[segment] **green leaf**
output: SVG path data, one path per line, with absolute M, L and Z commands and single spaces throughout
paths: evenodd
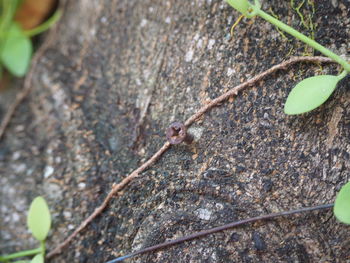
M 38 254 L 29 262 L 32 263 L 44 263 L 44 258 L 42 254 Z
M 346 224 L 350 224 L 350 182 L 349 182 L 343 186 L 337 195 L 334 205 L 333 211 L 337 219 L 342 222 Z
M 25 75 L 28 69 L 32 53 L 32 44 L 30 40 L 24 33 L 20 27 L 17 23 L 13 23 L 3 37 L 5 39 L 2 47 L 0 57 L 1 61 L 4 65 L 14 76 L 21 77 Z
M 316 76 L 305 79 L 298 83 L 292 90 L 289 95 L 285 104 L 284 111 L 287 114 L 291 115 L 304 113 L 312 110 L 318 107 L 326 101 L 330 96 L 333 92 L 339 80 L 339 76 L 327 75 L 322 75 L 320 76 Z
M 48 206 L 44 198 L 40 196 L 34 199 L 31 204 L 29 210 L 27 220 L 27 224 L 34 237 L 38 240 L 41 241 L 45 240 L 50 229 L 51 225 L 51 217 Z
M 229 4 L 238 11 L 242 13 L 242 14 L 246 14 L 248 12 L 249 4 L 248 0 L 226 0 L 228 3 Z

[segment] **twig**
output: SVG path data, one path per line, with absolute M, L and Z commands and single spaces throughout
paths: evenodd
M 100 206 L 95 209 L 93 213 L 86 218 L 76 229 L 76 230 L 55 248 L 51 252 L 47 254 L 46 258 L 51 258 L 56 255 L 60 253 L 84 228 L 106 208 L 109 202 L 115 194 L 116 194 L 141 173 L 145 170 L 149 168 L 152 164 L 156 162 L 164 152 L 170 148 L 170 143 L 166 142 L 161 149 L 156 152 L 150 159 L 123 179 L 120 183 L 112 185 L 112 188 Z M 271 74 L 280 69 L 285 69 L 289 66 L 295 63 L 300 62 L 333 62 L 331 59 L 323 57 L 295 57 L 273 67 L 247 81 L 231 89 L 227 92 L 215 99 L 205 106 L 201 108 L 198 112 L 191 116 L 185 123 L 186 126 L 189 126 L 195 122 L 200 117 L 209 110 L 220 103 L 232 96 L 237 95 L 239 91 L 258 82 L 263 78 Z
M 258 82 L 265 77 L 279 70 L 285 69 L 293 64 L 300 62 L 314 62 L 331 63 L 329 62 L 337 63 L 332 60 L 328 58 L 320 56 L 313 57 L 295 57 L 288 60 L 272 67 L 269 69 L 259 74 L 245 82 L 231 89 L 227 92 L 220 96 L 214 99 L 209 103 L 198 110 L 198 112 L 191 116 L 185 123 L 186 126 L 190 126 L 192 124 L 206 112 L 215 106 L 226 100 L 231 96 L 235 96 L 242 90 Z
M 48 259 L 61 252 L 61 250 L 69 244 L 88 224 L 99 215 L 100 215 L 107 206 L 109 202 L 113 197 L 115 195 L 129 183 L 145 170 L 158 160 L 161 155 L 170 147 L 170 143 L 166 142 L 150 159 L 126 177 L 118 184 L 113 184 L 111 190 L 106 197 L 101 205 L 95 209 L 93 213 L 80 224 L 71 235 L 67 238 L 46 256 Z
M 317 206 L 309 207 L 293 210 L 276 213 L 269 214 L 255 217 L 242 220 L 234 222 L 217 227 L 206 230 L 201 231 L 190 235 L 181 237 L 177 239 L 169 241 L 149 247 L 140 250 L 121 257 L 115 259 L 107 262 L 108 263 L 112 263 L 119 262 L 131 257 L 148 252 L 157 250 L 166 247 L 170 246 L 201 237 L 218 232 L 242 225 L 255 222 L 257 221 L 273 219 L 273 218 L 290 215 L 299 213 L 312 211 L 316 210 L 327 209 L 333 207 L 333 204 L 326 204 Z

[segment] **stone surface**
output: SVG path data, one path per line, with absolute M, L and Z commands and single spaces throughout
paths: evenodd
M 110 1 L 78 0 L 69 2 L 52 46 L 46 51 L 35 71 L 35 78 L 30 96 L 19 108 L 0 146 L 1 191 L 0 252 L 5 253 L 37 245 L 25 228 L 26 212 L 31 200 L 39 193 L 47 199 L 53 215 L 53 227 L 48 242 L 48 250 L 61 241 L 102 202 L 113 182 L 118 182 L 154 153 L 165 141 L 164 131 L 172 121 L 183 121 L 208 101 L 247 79 L 294 55 L 300 55 L 309 50 L 301 43 L 289 37 L 285 38 L 272 26 L 260 19 L 242 21 L 236 28 L 232 39 L 229 35 L 230 27 L 239 15 L 223 1 L 127 0 Z M 349 78 L 343 81 L 331 99 L 316 111 L 300 116 L 287 116 L 282 113 L 287 94 L 302 76 L 338 72 L 335 65 L 298 64 L 287 70 L 275 74 L 212 110 L 193 126 L 198 138 L 195 144 L 174 146 L 153 166 L 127 187 L 121 196 L 114 198 L 107 209 L 52 262 L 102 262 L 144 247 L 243 218 L 295 208 L 333 202 L 336 192 L 349 178 L 350 131 L 349 106 Z M 348 259 L 348 227 L 336 222 L 330 211 L 322 211 L 241 227 L 134 258 L 129 262 L 337 262 Z M 316 40 L 340 54 L 350 56 L 350 1 L 338 1 L 337 6 L 326 0 L 315 1 L 315 12 L 312 17 Z M 301 19 L 288 1 L 264 1 L 264 10 L 271 8 L 282 20 L 308 34 L 312 33 L 302 25 Z M 312 13 L 312 8 L 306 4 L 301 10 L 305 17 Z

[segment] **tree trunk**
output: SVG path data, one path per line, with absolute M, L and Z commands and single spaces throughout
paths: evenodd
M 209 101 L 242 82 L 292 56 L 314 54 L 304 44 L 277 31 L 275 27 L 259 18 L 242 20 L 230 38 L 230 29 L 239 14 L 223 1 L 199 0 L 192 1 L 160 0 L 123 0 L 113 1 L 77 0 L 69 2 L 55 34 L 46 33 L 54 40 L 36 66 L 30 94 L 17 111 L 0 147 L 1 191 L 0 252 L 5 253 L 26 248 L 33 248 L 36 244 L 26 229 L 26 211 L 34 196 L 42 195 L 47 199 L 53 216 L 53 227 L 48 240 L 48 250 L 52 249 L 72 232 L 103 200 L 114 182 L 118 182 L 145 161 L 164 144 L 166 127 L 173 121 L 184 121 Z M 336 92 L 324 105 L 310 113 L 298 116 L 288 116 L 283 113 L 283 106 L 289 92 L 296 83 L 307 76 L 338 72 L 337 66 L 301 63 L 272 75 L 210 111 L 190 128 L 197 141 L 190 145 L 176 145 L 166 152 L 158 162 L 125 188 L 122 195 L 115 197 L 105 211 L 88 226 L 53 262 L 103 262 L 138 249 L 240 219 L 284 210 L 333 202 L 337 191 L 349 178 L 350 131 L 348 78 L 339 85 Z M 134 258 L 131 262 L 337 262 L 349 260 L 348 228 L 335 220 L 330 209 L 237 228 Z M 307 35 L 314 33 L 315 40 L 342 55 L 350 55 L 350 1 L 307 1 L 300 10 L 305 23 L 288 1 L 264 1 L 263 9 L 274 13 L 282 20 Z

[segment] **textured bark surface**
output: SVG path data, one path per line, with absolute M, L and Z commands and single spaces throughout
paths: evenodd
M 19 108 L 0 146 L 1 196 L 0 253 L 32 247 L 36 244 L 25 228 L 25 217 L 30 201 L 39 194 L 46 197 L 53 215 L 53 227 L 48 243 L 49 250 L 61 241 L 102 202 L 113 182 L 118 182 L 150 156 L 164 143 L 166 127 L 173 121 L 183 121 L 208 101 L 247 79 L 294 55 L 302 55 L 306 46 L 288 36 L 284 38 L 274 27 L 260 19 L 244 20 L 236 27 L 234 37 L 230 38 L 229 31 L 238 14 L 223 1 L 199 0 L 190 1 L 162 0 L 120 0 L 116 1 L 76 0 L 69 3 L 52 46 L 46 51 L 37 68 L 30 97 Z M 144 247 L 242 218 L 301 207 L 333 202 L 336 192 L 349 178 L 350 131 L 349 78 L 344 80 L 330 100 L 317 110 L 301 116 L 286 116 L 283 112 L 284 101 L 294 84 L 304 76 L 326 73 L 335 73 L 340 69 L 330 65 L 299 64 L 284 72 L 279 72 L 212 110 L 190 128 L 199 138 L 195 144 L 174 146 L 154 165 L 124 190 L 123 195 L 114 199 L 106 211 L 89 225 L 53 262 L 102 262 Z M 129 262 L 333 262 L 349 260 L 349 228 L 336 222 L 329 210 L 234 229 L 135 258 Z M 312 17 L 311 1 L 301 9 L 306 21 L 310 14 L 314 25 L 315 39 L 340 55 L 350 56 L 350 1 L 315 1 L 315 12 Z M 264 10 L 271 8 L 283 21 L 310 35 L 288 1 L 264 1 Z

